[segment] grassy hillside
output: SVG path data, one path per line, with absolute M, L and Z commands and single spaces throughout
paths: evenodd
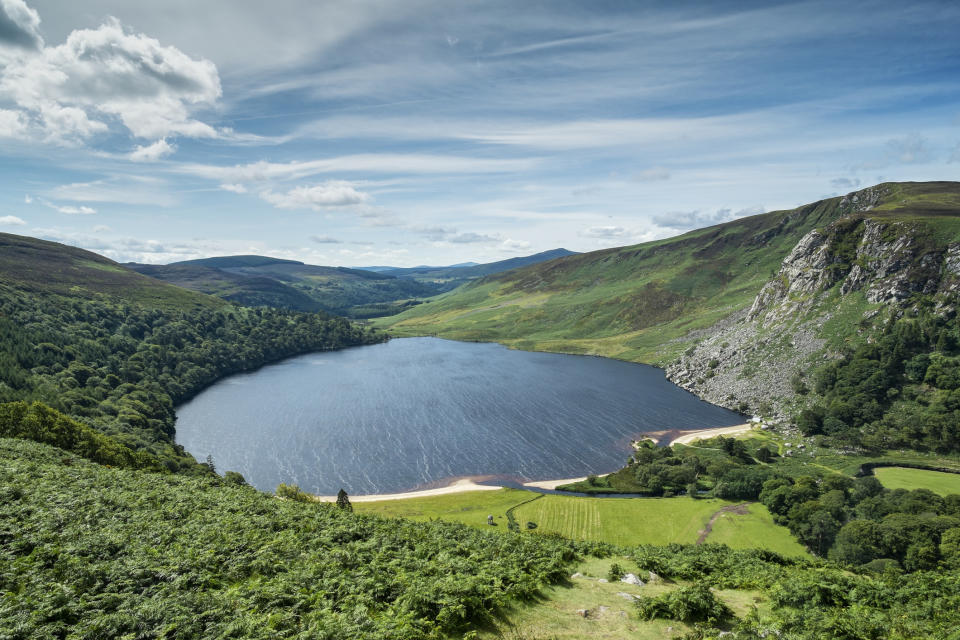
M 91 252 L 61 244 L 24 236 L 0 233 L 0 285 L 29 291 L 61 294 L 78 297 L 102 295 L 121 297 L 131 303 L 139 303 L 171 309 L 207 308 L 214 309 L 226 307 L 221 300 L 190 291 L 135 272 L 107 258 Z
M 376 321 L 396 335 L 436 335 L 454 339 L 498 341 L 517 348 L 593 354 L 664 365 L 681 353 L 700 331 L 749 308 L 762 288 L 776 276 L 783 260 L 807 233 L 849 216 L 873 217 L 889 221 L 918 222 L 937 244 L 960 239 L 960 185 L 956 183 L 907 183 L 885 185 L 885 196 L 869 210 L 848 198 L 831 198 L 790 210 L 753 216 L 658 241 L 576 255 L 482 279 L 398 315 Z
M 399 277 L 409 278 L 443 285 L 444 290 L 452 289 L 467 281 L 551 260 L 577 254 L 564 248 L 559 248 L 531 255 L 483 264 L 476 264 L 458 265 L 446 267 L 423 267 L 380 269 L 379 272 Z
M 306 293 L 272 278 L 260 276 L 245 276 L 220 269 L 199 264 L 182 263 L 169 265 L 131 264 L 124 265 L 139 273 L 188 289 L 208 294 L 242 306 L 264 306 L 302 311 L 316 311 L 321 309 L 321 305 Z

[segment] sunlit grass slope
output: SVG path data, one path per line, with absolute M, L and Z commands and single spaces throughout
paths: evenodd
M 501 531 L 507 530 L 507 513 L 510 509 L 520 529 L 535 534 L 559 534 L 572 539 L 608 543 L 623 546 L 648 544 L 695 543 L 714 513 L 733 502 L 714 499 L 692 500 L 688 498 L 586 498 L 558 495 L 545 495 L 514 489 L 503 489 L 499 491 L 483 491 L 410 499 L 354 503 L 356 512 L 424 521 L 435 519 L 458 522 L 483 529 Z M 759 548 L 795 556 L 807 554 L 786 528 L 775 524 L 766 508 L 757 503 L 746 508 L 747 513 L 724 513 L 717 518 L 706 542 L 727 544 L 733 548 Z M 494 515 L 495 528 L 487 524 L 487 515 Z M 527 521 L 536 524 L 536 529 L 527 529 Z
M 745 507 L 746 514 L 727 512 L 718 515 L 713 524 L 711 532 L 707 538 L 707 542 L 726 545 L 736 549 L 762 548 L 786 556 L 809 556 L 807 550 L 792 536 L 787 528 L 775 524 L 769 511 L 762 504 L 756 503 Z
M 874 473 L 884 487 L 891 489 L 905 489 L 909 490 L 922 489 L 927 489 L 941 495 L 960 494 L 960 473 L 951 473 L 899 467 L 882 467 L 874 469 Z
M 774 277 L 783 260 L 806 232 L 823 227 L 853 210 L 838 197 L 792 209 L 753 216 L 658 241 L 566 257 L 482 279 L 395 316 L 377 320 L 377 326 L 388 327 L 395 336 L 434 335 L 453 339 L 497 341 L 517 348 L 600 355 L 659 364 L 670 360 L 686 345 L 676 340 L 692 330 L 704 328 L 749 305 L 765 283 Z M 888 184 L 889 194 L 876 209 L 860 215 L 891 220 L 921 221 L 938 240 L 960 237 L 960 182 Z

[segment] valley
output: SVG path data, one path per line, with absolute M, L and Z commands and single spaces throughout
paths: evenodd
M 880 637 L 892 628 L 903 637 L 939 637 L 954 624 L 960 524 L 957 380 L 960 340 L 956 319 L 959 190 L 954 183 L 893 184 L 633 247 L 563 256 L 472 279 L 398 314 L 362 325 L 328 314 L 301 298 L 327 294 L 295 283 L 322 268 L 255 256 L 227 257 L 155 270 L 218 296 L 171 284 L 82 250 L 21 236 L 0 235 L 0 454 L 4 458 L 0 515 L 0 620 L 25 637 L 44 637 L 68 626 L 92 637 L 125 635 L 140 627 L 177 629 L 180 636 L 332 633 L 339 637 L 529 637 L 619 634 L 640 638 L 669 633 L 759 633 L 774 627 L 793 637 Z M 345 510 L 310 494 L 396 492 L 466 474 L 522 481 L 587 475 L 551 494 L 509 487 L 387 500 L 363 499 Z M 743 424 L 745 415 L 702 402 L 636 361 L 660 365 L 670 379 L 711 402 L 760 415 L 761 428 L 722 435 L 707 428 Z M 644 586 L 621 585 L 603 576 L 625 571 L 662 577 Z M 387 275 L 341 271 L 333 275 L 379 282 Z M 403 287 L 447 276 L 419 271 Z M 642 435 L 655 432 L 673 446 L 656 446 Z M 295 396 L 325 402 L 297 406 Z

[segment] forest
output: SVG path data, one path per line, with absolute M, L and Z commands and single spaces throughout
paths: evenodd
M 820 368 L 812 376 L 812 389 L 803 378 L 794 378 L 794 390 L 810 398 L 810 406 L 800 411 L 796 417 L 796 423 L 805 436 L 822 436 L 827 442 L 877 451 L 895 448 L 906 448 L 947 453 L 960 451 L 960 327 L 954 318 L 919 305 L 899 318 L 895 317 L 886 322 L 876 340 L 846 349 L 840 358 Z
M 171 470 L 197 470 L 194 460 L 173 442 L 175 418 L 174 407 L 226 375 L 255 369 L 265 364 L 303 353 L 382 341 L 386 337 L 325 313 L 307 313 L 265 308 L 183 306 L 179 308 L 134 303 L 112 295 L 65 295 L 54 291 L 0 286 L 0 404 L 18 401 L 42 403 L 111 436 L 123 445 L 155 455 Z

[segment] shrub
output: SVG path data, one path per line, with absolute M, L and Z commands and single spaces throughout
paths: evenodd
M 625 573 L 623 569 L 619 563 L 611 563 L 608 573 L 608 579 L 612 582 L 617 582 L 623 577 Z
M 679 588 L 654 598 L 644 598 L 638 601 L 639 614 L 642 619 L 649 620 L 660 618 L 678 620 L 684 622 L 704 622 L 715 624 L 732 616 L 732 612 L 727 605 L 717 598 L 710 588 L 705 584 L 698 582 L 691 585 Z
M 310 496 L 301 490 L 297 484 L 289 485 L 282 483 L 276 487 L 275 495 L 280 498 L 297 502 L 306 503 L 311 501 Z

